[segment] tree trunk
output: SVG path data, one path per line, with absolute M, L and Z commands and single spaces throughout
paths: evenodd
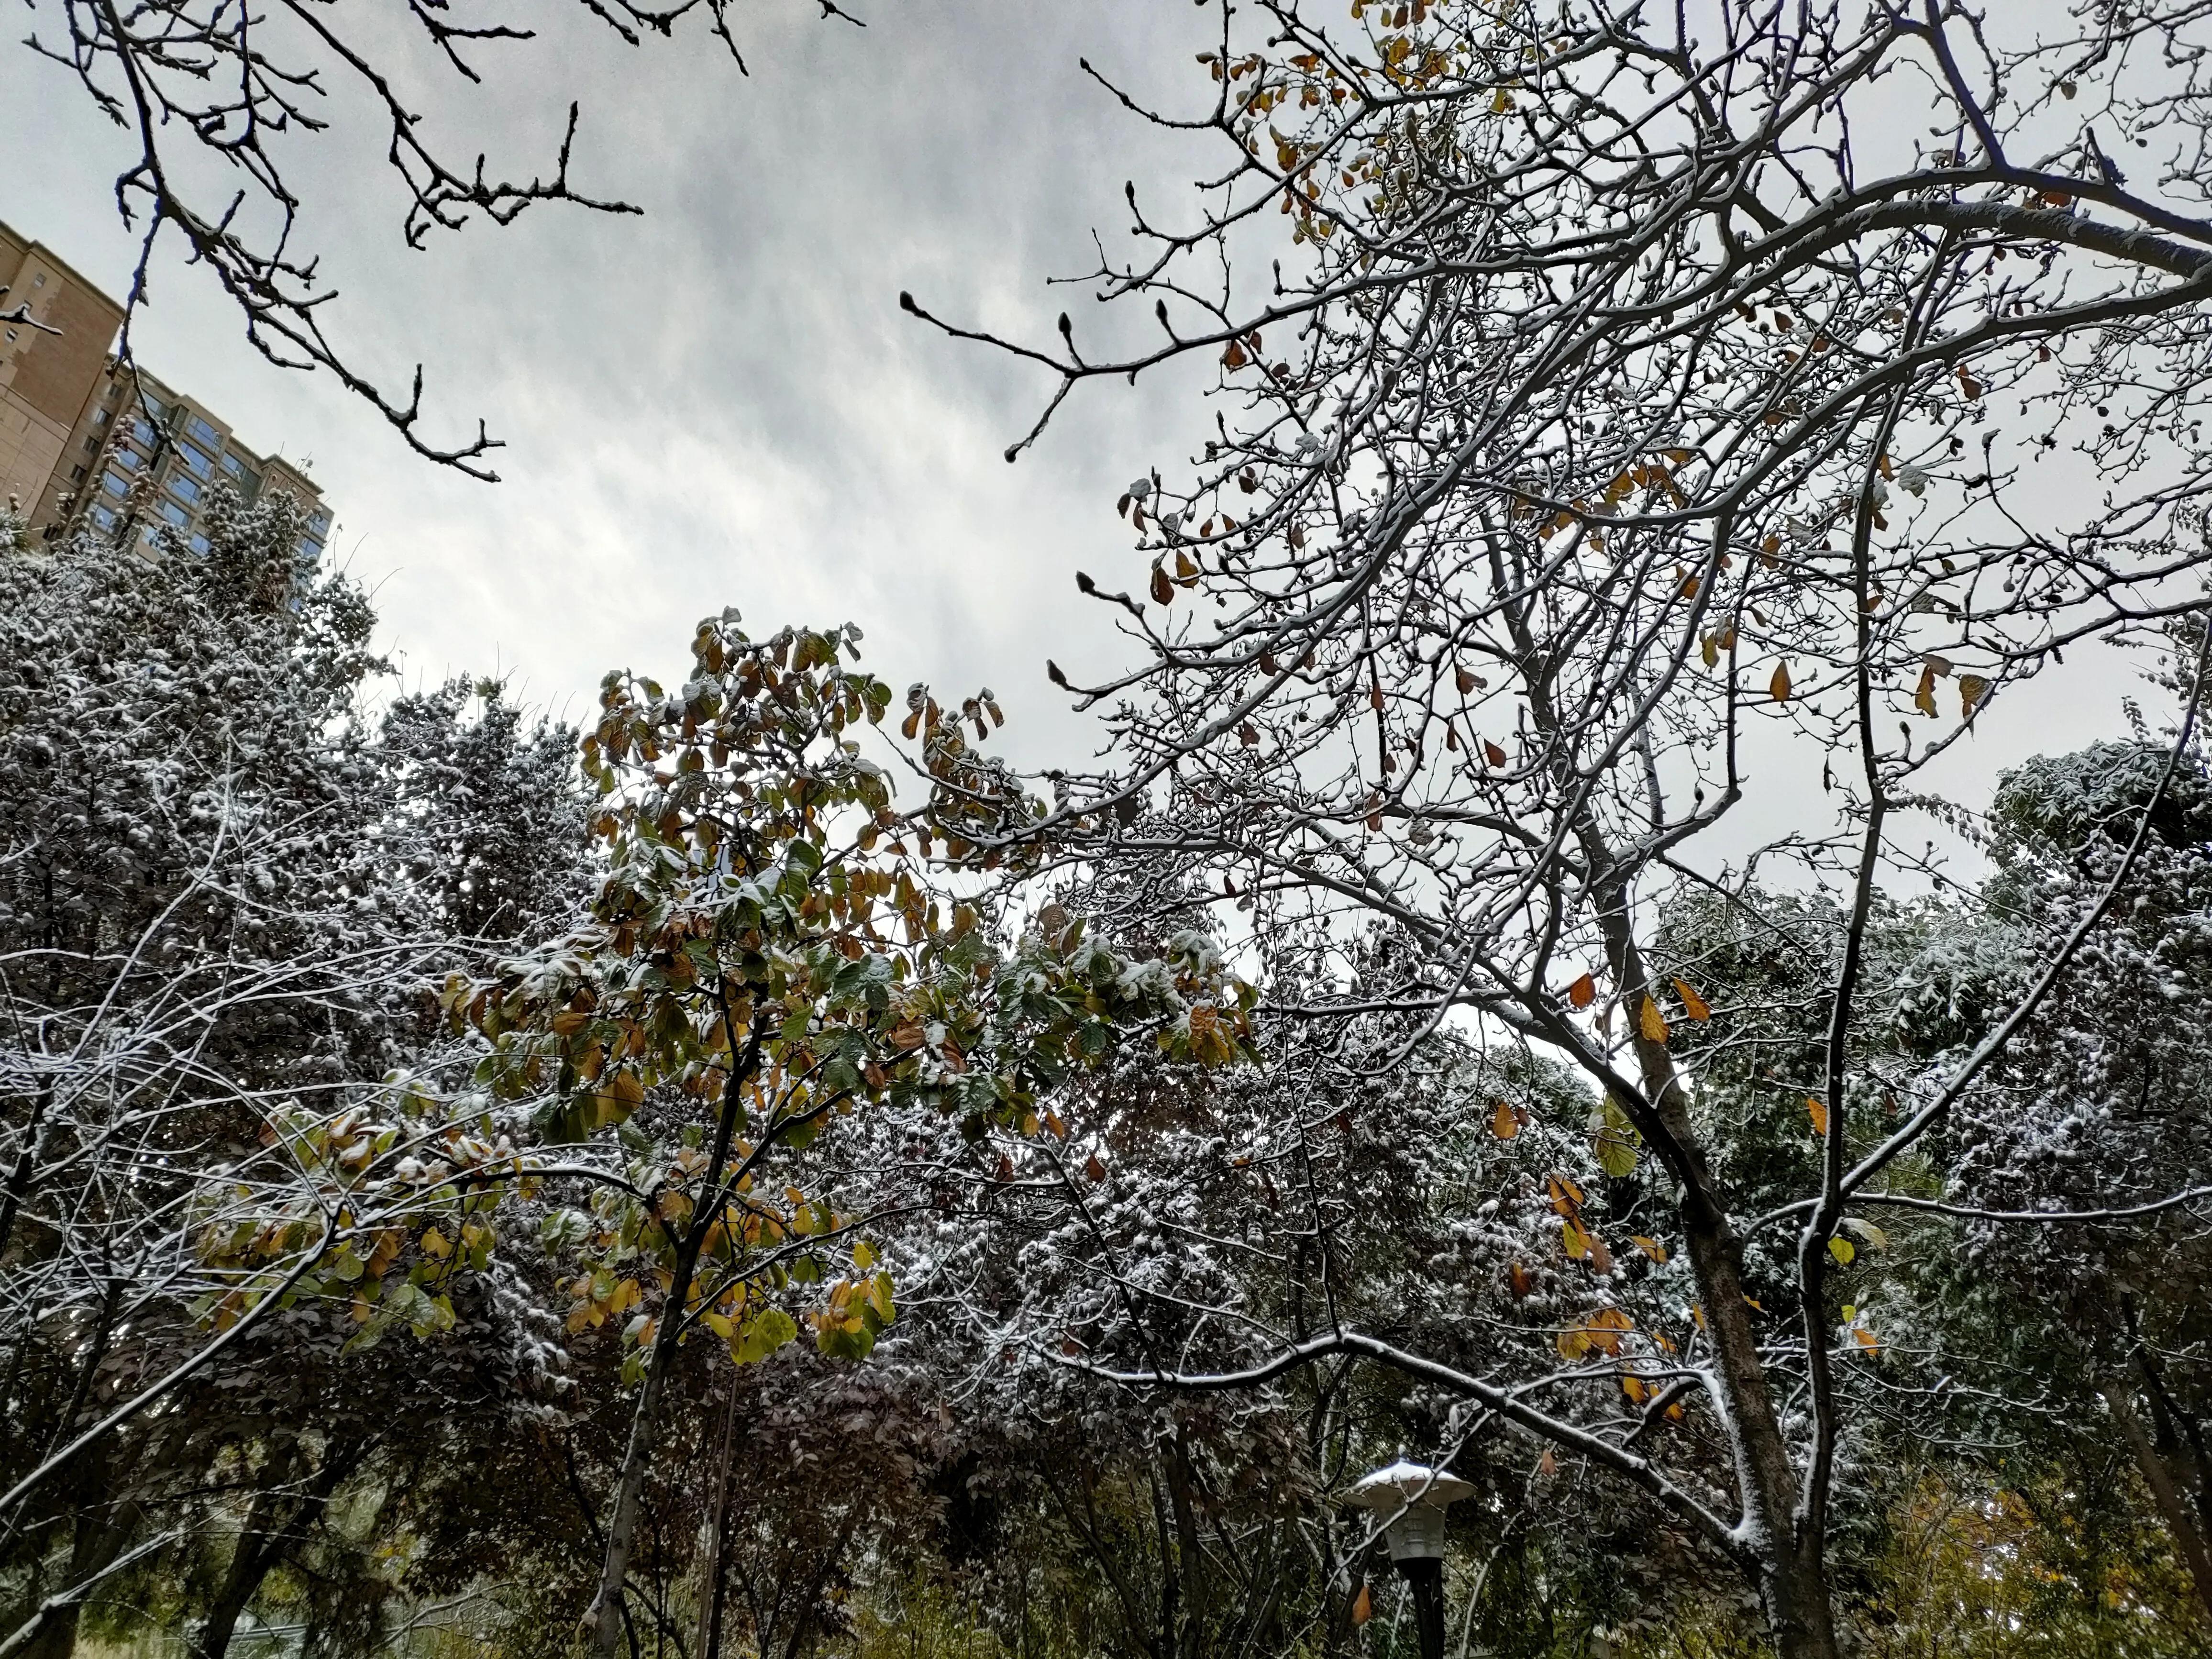
M 277 1512 L 282 1507 L 272 1491 L 265 1489 L 256 1495 L 205 1618 L 191 1643 L 192 1659 L 222 1659 L 228 1650 L 238 1621 L 274 1561 L 276 1550 L 270 1534 L 284 1524 Z
M 675 1360 L 697 1261 L 707 1236 L 726 1205 L 725 1167 L 742 1106 L 741 1085 L 751 1068 L 750 1061 L 734 1068 L 725 1086 L 721 1110 L 709 1164 L 716 1182 L 714 1201 L 699 1206 L 679 1247 L 671 1284 L 665 1297 L 617 1488 L 599 1583 L 584 1620 L 592 1659 L 613 1659 L 623 1638 L 625 1584 L 639 1519 L 646 1468 L 654 1445 L 663 1393 Z M 737 1053 L 734 1030 L 730 1048 Z
M 1650 994 L 1649 972 L 1635 933 L 1630 884 L 1604 826 L 1586 811 L 1576 819 L 1572 830 L 1588 866 L 1595 925 L 1632 1034 L 1649 1140 L 1657 1133 L 1679 1192 L 1677 1209 L 1718 1375 L 1720 1401 L 1737 1485 L 1742 1561 L 1760 1596 L 1770 1633 L 1782 1659 L 1838 1659 L 1820 1504 L 1801 1507 L 1799 1481 L 1768 1385 L 1742 1279 L 1742 1248 L 1697 1133 L 1674 1056 L 1665 1043 L 1641 1034 L 1640 1001 Z M 1556 738 L 1561 728 L 1543 676 L 1525 668 L 1531 718 L 1540 732 Z M 1508 607 L 1506 620 L 1526 665 L 1545 659 L 1524 610 Z M 1570 797 L 1579 781 L 1570 773 L 1557 781 Z M 1819 1331 L 1808 1330 L 1808 1342 L 1823 1340 Z
M 725 1603 L 724 1565 L 724 1532 L 737 1412 L 737 1387 L 733 1379 L 725 1419 L 716 1471 L 706 1551 L 706 1565 L 700 1604 L 695 1659 L 717 1659 Z
M 622 1641 L 624 1589 L 641 1510 L 641 1496 L 646 1469 L 656 1438 L 661 1401 L 668 1372 L 673 1364 L 690 1274 L 680 1272 L 670 1291 L 651 1351 L 617 1484 L 600 1581 L 586 1617 L 592 1659 L 613 1659 Z
M 1709 1340 L 1715 1354 L 1736 1469 L 1742 1531 L 1757 1564 L 1757 1585 L 1771 1635 L 1783 1659 L 1838 1659 L 1832 1596 L 1826 1571 L 1825 1537 L 1818 1525 L 1800 1527 L 1798 1480 L 1769 1389 L 1742 1279 L 1741 1249 L 1705 1162 L 1671 1051 L 1638 1033 L 1634 1046 L 1645 1095 L 1686 1164 L 1678 1207 Z M 1626 894 L 1617 890 L 1601 908 L 1601 922 L 1629 1019 L 1636 1020 L 1635 1000 L 1648 994 L 1646 969 L 1628 923 Z
M 327 1449 L 325 1461 L 304 1489 L 293 1497 L 283 1496 L 294 1465 L 273 1472 L 280 1477 L 257 1492 L 225 1571 L 191 1647 L 192 1659 L 222 1659 L 234 1638 L 237 1623 L 304 1518 L 326 1504 L 332 1492 L 360 1461 L 358 1451 L 340 1452 L 335 1445 Z
M 1185 1430 L 1179 1426 L 1168 1443 L 1170 1495 L 1175 1525 L 1175 1552 L 1180 1562 L 1179 1581 L 1182 1591 L 1182 1622 L 1177 1650 L 1181 1659 L 1201 1659 L 1206 1645 L 1206 1620 L 1211 1602 L 1193 1495 L 1195 1477 L 1188 1458 Z M 1164 1552 L 1169 1546 L 1163 1538 Z
M 2126 1383 L 2116 1382 L 2101 1390 L 2108 1410 L 2127 1443 L 2176 1547 L 2188 1567 L 2199 1601 L 2212 1613 L 2212 1555 L 2208 1555 L 2207 1545 L 2165 1462 L 2159 1454 L 2134 1408 Z

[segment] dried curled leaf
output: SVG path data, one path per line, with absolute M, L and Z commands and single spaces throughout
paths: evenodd
M 1686 1016 L 1694 1021 L 1705 1022 L 1712 1017 L 1711 1009 L 1696 990 L 1682 979 L 1676 977 L 1671 981 L 1678 994 Z

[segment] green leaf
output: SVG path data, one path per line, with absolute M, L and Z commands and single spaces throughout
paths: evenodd
M 1599 1164 L 1608 1176 L 1622 1179 L 1632 1174 L 1638 1166 L 1640 1135 L 1617 1102 L 1608 1096 L 1591 1113 L 1588 1127 L 1592 1138 L 1593 1152 Z

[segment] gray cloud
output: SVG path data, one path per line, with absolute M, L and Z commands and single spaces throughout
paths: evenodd
M 340 132 L 292 147 L 311 197 L 307 227 L 343 297 L 332 323 L 348 347 L 394 383 L 426 358 L 431 407 L 450 436 L 483 414 L 510 446 L 495 459 L 507 482 L 489 487 L 429 468 L 328 379 L 279 373 L 252 354 L 211 281 L 169 260 L 138 333 L 146 362 L 220 409 L 249 441 L 307 457 L 341 513 L 340 556 L 377 587 L 388 636 L 414 676 L 507 667 L 542 702 L 581 712 L 607 666 L 678 670 L 696 617 L 734 603 L 755 623 L 854 618 L 868 630 L 878 672 L 962 690 L 990 684 L 1010 708 L 1013 753 L 1031 762 L 1091 748 L 1095 734 L 1042 675 L 1045 656 L 1098 674 L 1130 658 L 1103 607 L 1077 600 L 1073 569 L 1134 587 L 1145 571 L 1110 511 L 1118 488 L 1146 464 L 1172 467 L 1210 419 L 1192 374 L 1083 390 L 1018 466 L 998 459 L 1051 391 L 1042 372 L 939 337 L 896 309 L 905 287 L 942 314 L 1041 339 L 1065 306 L 1087 332 L 1144 325 L 1090 315 L 1085 289 L 1047 286 L 1090 265 L 1094 228 L 1111 254 L 1128 243 L 1121 180 L 1171 200 L 1216 158 L 1131 116 L 1078 67 L 1084 55 L 1144 98 L 1188 107 L 1206 94 L 1193 61 L 1218 14 L 1175 0 L 867 0 L 866 29 L 818 19 L 805 0 L 744 8 L 745 77 L 700 34 L 630 52 L 575 9 L 556 10 L 540 41 L 487 58 L 489 86 L 465 96 L 432 64 L 412 61 L 434 125 L 521 173 L 549 161 L 570 95 L 584 102 L 576 182 L 645 207 L 643 219 L 555 208 L 406 251 L 396 234 L 401 200 L 383 172 L 374 110 L 339 96 Z M 119 290 L 133 255 L 110 192 L 125 145 L 58 70 L 19 50 L 0 52 L 0 155 L 38 159 L 5 174 L 4 216 Z M 2022 688 L 2007 699 L 2019 721 L 1959 758 L 1957 785 L 1972 799 L 2002 763 L 2109 732 L 2132 676 L 2114 665 L 2082 681 Z
M 1081 55 L 1161 96 L 1204 97 L 1192 60 L 1212 16 L 1184 4 L 1107 8 L 1062 0 L 878 0 L 857 29 L 792 4 L 746 9 L 748 77 L 695 36 L 632 53 L 579 16 L 559 18 L 541 41 L 494 57 L 489 90 L 468 98 L 420 63 L 433 124 L 521 173 L 548 161 L 570 94 L 585 106 L 574 174 L 580 187 L 639 203 L 643 219 L 555 208 L 406 251 L 370 109 L 342 94 L 338 134 L 291 147 L 338 302 L 337 336 L 393 384 L 425 358 L 430 407 L 449 436 L 483 415 L 510 446 L 494 459 L 506 482 L 489 487 L 429 469 L 328 380 L 276 372 L 250 351 L 212 283 L 171 258 L 138 330 L 143 359 L 222 411 L 249 441 L 307 458 L 340 511 L 339 555 L 377 587 L 388 635 L 415 674 L 509 666 L 540 700 L 579 707 L 608 665 L 675 669 L 696 616 L 734 602 L 755 622 L 852 617 L 868 629 L 878 672 L 1000 691 L 1029 752 L 1085 739 L 1041 673 L 1045 655 L 1100 668 L 1123 657 L 1097 607 L 1075 602 L 1074 567 L 1133 583 L 1143 573 L 1110 507 L 1132 471 L 1185 453 L 1201 416 L 1184 382 L 1087 389 L 1018 466 L 999 459 L 1051 390 L 1042 372 L 939 337 L 896 308 L 904 287 L 944 314 L 1039 338 L 1087 293 L 1047 285 L 1091 264 L 1091 231 L 1127 241 L 1121 179 L 1172 193 L 1206 158 L 1130 116 L 1078 67 Z M 3 215 L 119 290 L 132 255 L 110 191 L 125 147 L 58 71 L 19 51 L 0 56 L 0 149 L 40 162 L 9 182 Z

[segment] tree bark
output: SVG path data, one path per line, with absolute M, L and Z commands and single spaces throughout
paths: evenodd
M 2136 1411 L 2125 1382 L 2114 1382 L 2101 1390 L 2107 1409 L 2128 1444 L 2167 1528 L 2187 1566 L 2199 1601 L 2212 1613 L 2212 1553 L 2209 1555 L 2205 1538 Z
M 237 1623 L 304 1517 L 325 1504 L 332 1492 L 358 1462 L 358 1454 L 342 1454 L 332 1447 L 305 1489 L 290 1498 L 283 1494 L 289 1481 L 282 1477 L 257 1492 L 223 1576 L 191 1646 L 192 1659 L 222 1659 L 234 1637 Z
M 1799 1482 L 1769 1389 L 1742 1278 L 1741 1249 L 1695 1133 L 1673 1057 L 1664 1044 L 1638 1035 L 1634 1047 L 1644 1090 L 1684 1168 L 1675 1172 L 1683 1185 L 1678 1207 L 1709 1340 L 1713 1347 L 1737 1473 L 1739 1502 L 1747 1549 L 1756 1559 L 1756 1584 L 1771 1637 L 1783 1659 L 1838 1659 L 1822 1528 L 1798 1524 Z M 1604 904 L 1600 919 L 1629 1018 L 1635 1019 L 1634 1000 L 1650 994 L 1645 964 L 1628 925 L 1625 892 Z
M 624 1590 L 639 1519 L 645 1472 L 655 1442 L 661 1402 L 668 1375 L 675 1361 L 697 1261 L 708 1234 L 726 1203 L 726 1165 L 742 1104 L 741 1087 L 750 1062 L 732 1069 L 725 1087 L 709 1167 L 716 1181 L 714 1201 L 699 1206 L 681 1243 L 650 1353 L 617 1488 L 599 1583 L 584 1619 L 592 1659 L 614 1659 L 623 1632 Z M 731 1051 L 738 1052 L 732 1031 Z
M 737 1389 L 733 1381 L 723 1426 L 705 1554 L 706 1565 L 700 1606 L 700 1618 L 695 1645 L 696 1659 L 717 1659 L 725 1603 L 724 1563 L 724 1532 L 737 1413 Z
M 1168 1443 L 1170 1495 L 1175 1525 L 1175 1549 L 1181 1564 L 1182 1621 L 1176 1650 L 1182 1659 L 1201 1659 L 1206 1645 L 1206 1619 L 1211 1602 L 1193 1495 L 1194 1474 L 1188 1458 L 1186 1432 L 1180 1425 Z

